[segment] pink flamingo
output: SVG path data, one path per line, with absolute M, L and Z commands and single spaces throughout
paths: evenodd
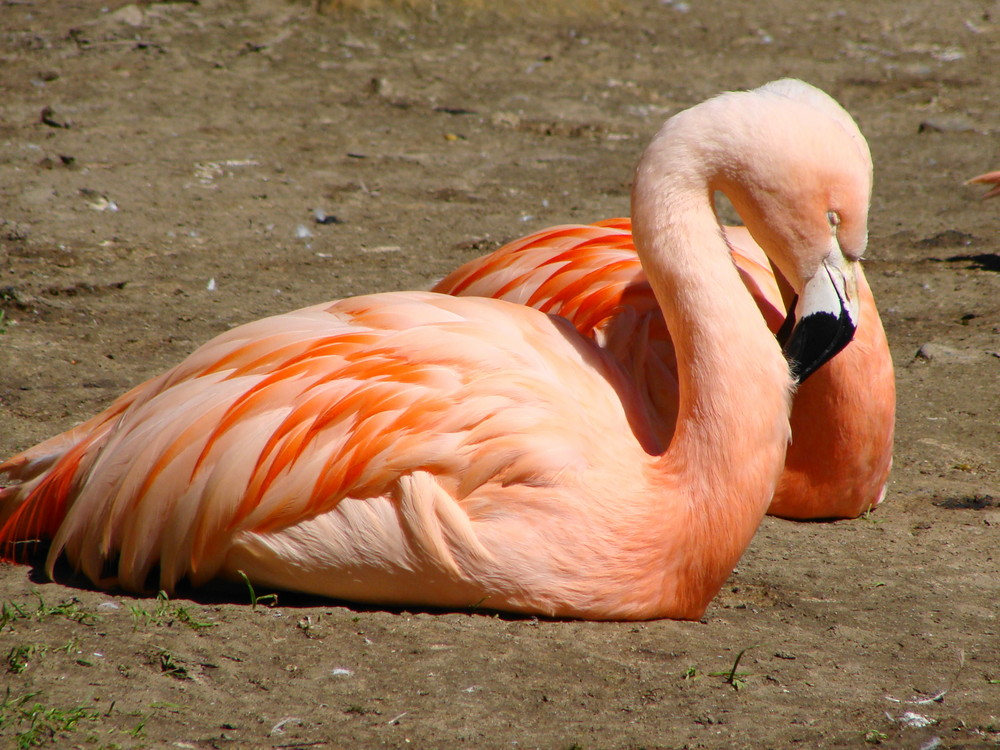
M 709 198 L 715 188 L 729 195 L 751 227 L 764 224 L 772 235 L 775 261 L 800 297 L 787 347 L 803 378 L 848 341 L 854 330 L 858 261 L 865 248 L 871 164 L 835 119 L 767 85 L 757 91 L 724 94 L 668 119 L 637 166 L 633 191 L 633 239 L 674 340 L 679 394 L 675 435 L 662 454 L 648 452 L 657 441 L 635 388 L 613 358 L 561 318 L 499 300 L 416 293 L 370 295 L 324 304 L 246 324 L 209 341 L 177 366 L 134 389 L 91 420 L 0 464 L 12 484 L 0 491 L 0 544 L 50 536 L 47 571 L 62 554 L 96 584 L 143 591 L 151 581 L 168 592 L 185 576 L 194 584 L 242 573 L 262 585 L 372 603 L 485 608 L 594 619 L 698 618 L 732 570 L 763 517 L 783 467 L 792 377 L 788 364 L 732 264 Z
M 661 447 L 668 444 L 675 428 L 678 402 L 675 353 L 664 319 L 634 250 L 629 219 L 612 219 L 589 225 L 555 226 L 514 241 L 488 255 L 466 263 L 437 284 L 433 291 L 459 295 L 490 296 L 532 306 L 564 317 L 613 356 L 634 381 Z M 787 452 L 784 470 L 768 511 L 772 515 L 801 520 L 856 517 L 882 501 L 892 461 L 895 394 L 892 362 L 885 335 L 869 285 L 859 271 L 860 318 L 854 340 L 797 389 L 791 415 L 793 439 Z M 781 273 L 776 276 L 763 252 L 744 227 L 723 227 L 736 267 L 772 331 L 777 332 L 785 317 Z

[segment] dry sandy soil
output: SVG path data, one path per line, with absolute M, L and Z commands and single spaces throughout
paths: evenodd
M 524 1 L 505 13 L 459 3 L 371 4 L 348 10 L 269 0 L 124 4 L 119 1 L 0 0 L 0 445 L 5 457 L 88 417 L 132 385 L 177 362 L 201 342 L 244 321 L 333 298 L 378 290 L 425 288 L 455 265 L 535 228 L 626 214 L 630 171 L 644 143 L 667 115 L 719 92 L 793 74 L 823 87 L 852 111 L 871 143 L 876 166 L 868 271 L 891 342 L 900 390 L 895 467 L 886 502 L 873 515 L 850 522 L 807 524 L 768 519 L 702 622 L 584 623 L 452 613 L 371 610 L 284 594 L 251 607 L 246 587 L 182 592 L 168 601 L 93 590 L 65 569 L 50 583 L 38 565 L 0 564 L 0 745 L 7 747 L 425 747 L 654 748 L 825 747 L 972 748 L 1000 746 L 1000 406 L 1000 203 L 981 203 L 965 179 L 1000 164 L 1000 5 L 972 0 L 832 3 L 646 0 L 574 11 Z

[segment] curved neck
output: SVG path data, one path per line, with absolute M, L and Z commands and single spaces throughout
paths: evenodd
M 672 538 L 669 543 L 690 545 L 705 554 L 692 556 L 688 575 L 677 576 L 676 589 L 663 594 L 684 602 L 686 588 L 701 600 L 690 603 L 697 617 L 737 563 L 765 513 L 782 469 L 789 433 L 788 418 L 792 381 L 780 349 L 739 277 L 712 206 L 706 175 L 662 168 L 664 164 L 691 163 L 691 154 L 667 153 L 653 142 L 636 174 L 633 192 L 633 232 L 636 247 L 676 348 L 680 394 L 677 428 L 668 450 L 658 459 L 659 475 L 673 497 L 682 501 L 680 525 L 686 539 Z

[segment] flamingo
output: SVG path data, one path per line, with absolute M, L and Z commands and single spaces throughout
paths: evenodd
M 656 440 L 636 389 L 613 358 L 562 318 L 501 300 L 409 292 L 367 295 L 323 304 L 245 324 L 209 341 L 172 369 L 128 392 L 101 414 L 0 464 L 10 484 L 0 491 L 0 545 L 50 537 L 47 573 L 61 555 L 97 585 L 147 591 L 151 581 L 169 593 L 183 578 L 194 584 L 243 575 L 256 584 L 367 603 L 499 610 L 588 619 L 699 619 L 745 550 L 768 506 L 784 462 L 793 376 L 788 363 L 736 272 L 709 199 L 716 188 L 731 196 L 752 230 L 763 222 L 774 236 L 774 259 L 800 298 L 786 349 L 798 378 L 806 377 L 849 340 L 855 327 L 858 260 L 866 246 L 871 164 L 836 120 L 782 92 L 789 84 L 722 94 L 670 118 L 653 138 L 636 168 L 632 199 L 634 244 L 674 339 L 679 394 L 675 435 L 665 451 L 650 453 Z
M 593 339 L 615 358 L 635 383 L 660 446 L 668 445 L 676 424 L 678 400 L 675 353 L 662 314 L 635 252 L 629 219 L 616 218 L 589 225 L 566 225 L 549 228 L 512 242 L 455 270 L 432 288 L 440 293 L 498 297 L 565 317 L 583 334 Z M 859 269 L 860 318 L 854 340 L 797 389 L 791 414 L 792 440 L 787 451 L 784 470 L 767 513 L 796 520 L 855 518 L 883 501 L 892 462 L 895 398 L 893 367 L 887 341 L 869 285 Z M 744 226 L 723 227 L 739 273 L 772 331 L 777 332 L 785 317 L 785 283 Z
M 982 184 L 993 185 L 987 192 L 983 194 L 982 199 L 986 199 L 995 196 L 1000 195 L 1000 171 L 995 171 L 982 174 L 968 180 L 967 184 L 975 183 Z

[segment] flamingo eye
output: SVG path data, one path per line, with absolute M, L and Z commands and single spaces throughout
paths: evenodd
M 831 227 L 835 232 L 841 221 L 841 217 L 837 211 L 832 210 L 827 212 L 827 218 Z

